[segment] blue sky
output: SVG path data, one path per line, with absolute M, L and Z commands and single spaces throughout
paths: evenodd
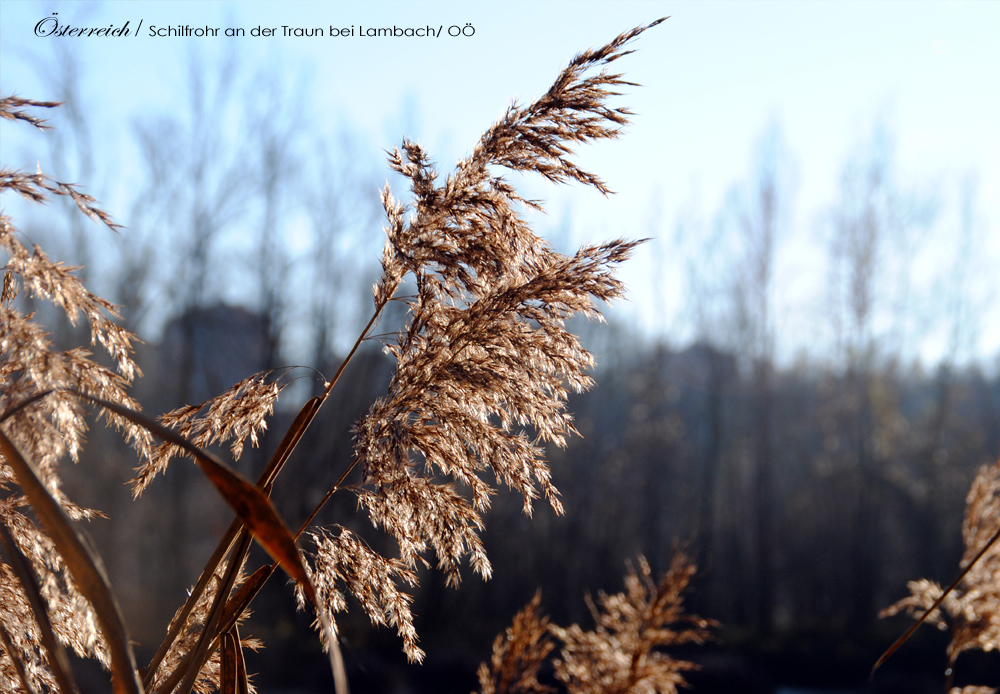
M 660 236 L 624 272 L 635 297 L 625 312 L 650 331 L 667 330 L 675 341 L 691 335 L 684 300 L 686 255 L 697 254 L 697 242 L 676 235 L 678 214 L 702 221 L 687 227 L 707 233 L 728 189 L 749 175 L 754 144 L 771 122 L 779 124 L 793 167 L 795 197 L 776 265 L 776 320 L 787 357 L 809 345 L 813 319 L 824 301 L 822 276 L 829 211 L 836 202 L 846 157 L 866 143 L 878 121 L 893 138 L 896 174 L 901 187 L 955 201 L 960 181 L 971 175 L 977 183 L 977 269 L 970 274 L 979 331 L 970 355 L 992 363 L 1000 354 L 1000 280 L 1000 135 L 1000 90 L 993 86 L 1000 71 L 1000 2 L 628 2 L 353 2 L 213 3 L 165 2 L 41 3 L 0 0 L 0 89 L 31 98 L 48 98 L 33 60 L 48 58 L 57 41 L 75 41 L 95 122 L 95 139 L 128 170 L 134 151 L 128 141 L 131 124 L 144 113 L 169 111 L 184 89 L 188 52 L 198 50 L 207 62 L 231 47 L 252 62 L 274 65 L 293 82 L 309 83 L 316 120 L 302 125 L 333 137 L 338 124 L 350 124 L 362 156 L 375 161 L 405 134 L 427 146 L 443 171 L 464 154 L 514 97 L 526 100 L 543 93 L 559 69 L 579 50 L 604 43 L 619 32 L 668 14 L 672 19 L 639 38 L 636 53 L 617 63 L 629 79 L 643 85 L 620 100 L 638 114 L 625 137 L 580 151 L 581 165 L 598 172 L 618 194 L 609 199 L 578 187 L 554 188 L 534 179 L 521 182 L 527 195 L 549 201 L 550 227 L 569 217 L 576 243 L 618 236 Z M 474 27 L 475 36 L 450 38 L 283 37 L 281 27 L 465 27 Z M 930 303 L 942 279 L 936 268 L 956 250 L 947 213 L 913 260 L 915 286 Z M 144 26 L 141 34 L 126 38 L 37 38 L 32 32 L 38 21 L 54 12 L 73 27 Z M 932 362 L 944 348 L 933 327 L 941 310 L 928 308 L 928 324 L 910 354 Z M 218 38 L 149 37 L 149 26 L 219 27 Z M 20 164 L 21 133 L 3 126 L 4 164 Z M 278 36 L 225 38 L 225 27 L 274 27 Z

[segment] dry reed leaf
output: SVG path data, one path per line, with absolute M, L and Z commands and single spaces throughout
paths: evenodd
M 243 650 L 245 641 L 240 638 L 238 629 L 235 624 L 228 633 L 232 636 L 237 646 L 235 654 L 236 656 L 236 666 L 237 694 L 252 694 L 255 690 L 250 682 L 246 667 Z
M 0 453 L 12 468 L 18 484 L 30 501 L 32 507 L 55 544 L 76 584 L 94 608 L 104 639 L 110 652 L 114 694 L 138 694 L 143 691 L 136 672 L 135 659 L 121 613 L 110 587 L 100 560 L 73 526 L 72 522 L 7 436 L 0 430 Z
M 219 690 L 220 694 L 248 694 L 251 690 L 247 674 L 238 630 L 235 626 L 225 633 L 220 659 L 220 685 Z
M 252 540 L 248 532 L 244 528 L 238 535 L 236 545 L 220 581 L 197 640 L 193 648 L 189 649 L 180 666 L 171 676 L 162 688 L 165 693 L 174 690 L 176 680 L 181 682 L 175 686 L 182 692 L 190 692 L 195 686 L 196 682 L 206 678 L 205 665 L 210 658 L 219 658 L 213 684 L 215 688 L 220 688 L 221 666 L 221 642 L 230 631 L 218 628 L 228 599 L 234 587 L 243 577 L 243 569 Z
M 18 578 L 21 588 L 31 607 L 42 644 L 47 652 L 46 661 L 60 690 L 69 694 L 75 694 L 78 690 L 73 677 L 68 657 L 62 644 L 58 639 L 53 629 L 46 605 L 28 559 L 22 552 L 5 524 L 0 521 L 0 543 L 3 547 L 9 565 Z M 7 643 L 8 653 L 12 653 L 12 645 Z M 24 682 L 29 681 L 22 676 Z
M 149 692 L 171 692 L 180 682 L 190 667 L 203 631 L 209 625 L 211 608 L 222 585 L 230 565 L 226 558 L 209 579 L 207 586 L 191 611 L 184 616 L 179 608 L 167 629 L 172 632 L 178 627 L 167 651 L 153 672 L 147 672 L 146 687 Z M 246 579 L 241 566 L 235 577 L 236 593 L 226 603 L 226 609 L 218 623 L 218 635 L 224 635 L 234 630 L 237 625 L 249 617 L 249 602 L 239 598 L 250 589 L 263 585 L 260 579 L 261 569 Z M 193 682 L 193 689 L 200 694 L 209 694 L 217 690 L 220 685 L 221 663 L 221 651 L 217 648 L 210 652 Z M 257 639 L 247 638 L 240 640 L 241 647 L 257 650 L 263 646 Z M 176 624 L 183 618 L 184 625 Z
M 239 649 L 236 640 L 230 632 L 226 632 L 221 650 L 220 659 L 219 694 L 236 694 L 238 689 L 237 678 L 236 654 Z
M 232 546 L 241 526 L 238 521 L 234 521 L 219 542 L 197 582 L 169 628 L 167 635 L 148 666 L 144 684 L 149 685 L 153 673 L 157 671 L 170 645 L 176 638 L 183 625 L 202 596 L 204 589 Z M 272 483 L 295 448 L 321 404 L 320 398 L 309 399 L 302 407 L 258 479 L 257 485 L 265 495 L 269 495 Z M 230 601 L 222 621 L 224 631 L 233 627 L 273 571 L 274 565 L 259 568 Z
M 268 462 L 258 481 L 258 486 L 268 494 L 276 477 L 295 449 L 319 409 L 322 402 L 320 398 L 314 397 L 306 401 L 297 414 L 295 418 Z
M 174 431 L 142 415 L 115 404 L 94 398 L 87 398 L 142 427 L 159 437 L 179 447 L 194 457 L 198 466 L 257 541 L 295 582 L 297 586 L 316 608 L 318 618 L 325 634 L 330 659 L 338 694 L 348 694 L 347 682 L 341 654 L 336 639 L 335 627 L 326 614 L 324 605 L 317 600 L 317 595 L 291 532 L 268 498 L 261 490 L 206 451 L 195 445 Z
M 246 670 L 242 643 L 240 639 L 238 630 L 235 626 L 226 633 L 221 651 L 220 666 L 220 685 L 219 690 L 220 694 L 249 694 L 254 690 L 250 685 Z
M 176 432 L 139 413 L 114 403 L 80 394 L 85 398 L 144 428 L 151 433 L 182 449 L 194 458 L 200 469 L 258 542 L 277 562 L 316 605 L 316 596 L 300 556 L 294 537 L 268 497 L 253 484 L 213 455 L 195 445 Z
M 274 570 L 274 565 L 267 565 L 259 568 L 246 579 L 226 604 L 226 609 L 220 622 L 223 631 L 229 631 L 236 627 L 248 614 L 249 606 L 252 601 Z

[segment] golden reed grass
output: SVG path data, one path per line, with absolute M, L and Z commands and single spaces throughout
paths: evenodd
M 383 189 L 387 236 L 371 319 L 337 373 L 302 408 L 255 484 L 243 478 L 204 447 L 228 441 L 233 458 L 239 458 L 247 438 L 256 446 L 284 386 L 284 371 L 252 375 L 206 403 L 184 407 L 153 420 L 141 415 L 127 388 L 139 374 L 132 356 L 133 335 L 116 323 L 116 307 L 88 291 L 70 268 L 25 245 L 9 217 L 0 216 L 0 244 L 6 255 L 0 315 L 0 472 L 3 560 L 0 571 L 0 687 L 7 691 L 76 692 L 65 648 L 109 667 L 115 692 L 251 692 L 242 651 L 261 644 L 240 634 L 239 625 L 264 582 L 280 567 L 293 578 L 301 604 L 311 603 L 329 653 L 337 691 L 348 690 L 332 616 L 345 608 L 345 592 L 355 596 L 374 623 L 394 625 L 410 660 L 422 660 L 405 585 L 415 586 L 417 563 L 435 560 L 451 585 L 460 582 L 459 567 L 466 559 L 485 578 L 492 572 L 479 535 L 496 486 L 505 485 L 523 496 L 525 514 L 541 496 L 558 512 L 563 511 L 540 444 L 563 445 L 575 429 L 565 407 L 568 391 L 588 389 L 593 358 L 564 324 L 574 314 L 600 319 L 596 303 L 621 298 L 624 289 L 612 271 L 642 242 L 617 240 L 562 255 L 533 233 L 518 210 L 541 207 L 523 198 L 492 167 L 537 173 L 554 183 L 577 181 L 608 194 L 604 181 L 571 161 L 576 144 L 618 137 L 631 113 L 606 103 L 626 81 L 607 66 L 630 52 L 625 44 L 662 20 L 623 33 L 605 46 L 576 55 L 541 98 L 525 106 L 514 104 L 443 181 L 423 148 L 407 139 L 389 155 L 389 166 L 409 180 L 412 199 L 405 205 Z M 124 434 L 141 458 L 132 487 L 137 498 L 177 456 L 191 457 L 237 514 L 184 604 L 180 606 L 151 662 L 140 669 L 99 558 L 78 523 L 100 512 L 75 505 L 61 490 L 58 466 L 65 458 L 76 461 L 84 439 L 89 404 Z M 354 461 L 296 532 L 292 532 L 268 499 L 271 487 L 352 357 L 391 301 L 406 301 L 406 326 L 385 345 L 397 366 L 388 391 L 357 424 Z M 646 655 L 630 664 L 658 691 L 672 691 L 685 664 L 667 665 L 651 648 L 701 638 L 700 627 L 673 633 L 664 625 L 679 618 L 679 593 L 694 567 L 677 561 L 663 584 L 653 585 L 643 561 L 621 596 L 601 597 L 597 631 L 552 630 L 565 643 L 557 669 L 570 691 L 584 691 L 575 682 L 624 680 L 588 662 L 619 647 Z M 338 491 L 352 491 L 373 523 L 396 540 L 398 557 L 382 557 L 348 529 L 312 527 L 320 508 Z M 16 299 L 21 292 L 59 307 L 73 325 L 82 319 L 115 366 L 103 367 L 84 348 L 56 350 L 33 314 L 22 312 Z M 86 215 L 116 231 L 118 227 L 92 198 L 39 172 L 30 174 L 0 169 L 0 187 L 42 204 L 52 195 L 70 197 Z M 0 103 L 0 116 L 45 129 L 32 110 L 57 105 L 7 96 Z M 258 541 L 276 560 L 251 571 L 247 563 L 251 540 Z M 615 621 L 627 607 L 649 620 L 645 632 Z M 416 289 L 408 299 L 396 296 L 406 281 Z M 296 542 L 305 533 L 313 549 L 301 551 Z M 361 479 L 345 486 L 355 469 Z

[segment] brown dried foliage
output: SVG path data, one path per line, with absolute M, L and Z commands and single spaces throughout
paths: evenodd
M 362 480 L 352 487 L 369 518 L 398 542 L 399 557 L 385 558 L 346 528 L 309 530 L 315 548 L 298 587 L 300 597 L 316 595 L 339 691 L 347 687 L 329 615 L 344 609 L 349 592 L 375 623 L 395 626 L 410 660 L 421 660 L 408 596 L 399 585 L 415 586 L 417 565 L 432 550 L 452 586 L 460 581 L 459 566 L 466 557 L 484 578 L 492 571 L 478 534 L 496 486 L 504 485 L 523 495 L 525 514 L 542 495 L 557 512 L 563 511 L 539 444 L 563 445 L 575 429 L 565 408 L 568 391 L 589 388 L 593 358 L 564 326 L 575 313 L 601 319 L 596 304 L 621 297 L 625 290 L 612 272 L 640 242 L 615 241 L 560 255 L 531 231 L 518 209 L 542 207 L 520 197 L 493 167 L 535 172 L 554 182 L 578 181 L 608 194 L 605 182 L 570 161 L 576 144 L 617 137 L 630 112 L 606 103 L 626 81 L 606 67 L 627 53 L 626 43 L 663 19 L 620 35 L 605 47 L 576 55 L 544 96 L 525 107 L 514 103 L 442 183 L 421 146 L 407 139 L 389 155 L 389 166 L 410 180 L 412 202 L 402 205 L 386 186 L 381 195 L 387 218 L 382 277 L 374 288 L 375 313 L 355 345 L 356 350 L 405 281 L 415 284 L 405 327 L 385 347 L 397 362 L 389 390 L 356 425 L 356 459 L 294 537 L 302 533 L 356 465 Z M 205 403 L 180 408 L 159 418 L 179 436 L 121 407 L 138 410 L 126 389 L 139 373 L 131 354 L 133 335 L 116 323 L 116 307 L 85 289 L 72 268 L 50 260 L 40 248 L 26 249 L 9 218 L 0 214 L 0 244 L 6 256 L 0 318 L 0 426 L 25 462 L 19 469 L 35 471 L 59 506 L 75 520 L 98 513 L 75 506 L 59 489 L 58 462 L 67 457 L 75 461 L 85 438 L 85 402 L 103 405 L 101 413 L 131 441 L 142 459 L 132 488 L 137 497 L 176 455 L 193 455 L 208 475 L 222 463 L 207 464 L 203 447 L 227 441 L 238 459 L 247 438 L 256 446 L 283 386 L 273 372 L 254 375 Z M 169 691 L 181 680 L 202 693 L 218 687 L 225 649 L 226 687 L 242 688 L 241 649 L 259 644 L 237 637 L 236 623 L 277 564 L 260 568 L 243 584 L 249 527 L 261 541 L 260 523 L 281 542 L 293 542 L 282 520 L 247 516 L 264 507 L 272 484 L 341 375 L 339 370 L 320 396 L 306 403 L 254 488 L 232 476 L 229 502 L 239 514 L 171 625 L 142 681 L 118 674 L 115 691 Z M 56 635 L 77 652 L 115 667 L 114 652 L 132 654 L 121 638 L 110 651 L 90 606 L 65 568 L 60 547 L 23 511 L 30 502 L 15 492 L 0 501 L 0 517 L 37 574 Z M 16 576 L 0 562 L 0 690 L 57 691 L 32 611 Z M 647 590 L 636 573 L 627 598 L 600 598 L 607 609 L 650 609 L 650 625 L 636 632 L 640 649 L 700 638 L 700 630 L 670 632 L 664 620 L 678 618 L 670 589 L 688 576 L 678 566 L 666 584 Z M 513 642 L 500 650 L 498 687 L 519 686 L 522 691 L 546 691 L 533 676 L 553 645 L 536 633 L 548 624 L 527 610 L 511 630 Z M 21 313 L 15 299 L 21 291 L 56 305 L 74 325 L 81 315 L 116 366 L 104 368 L 83 348 L 55 351 L 33 315 Z M 119 228 L 94 200 L 70 184 L 5 168 L 0 171 L 0 187 L 42 204 L 52 195 L 70 197 L 84 214 L 114 230 Z M 24 109 L 59 105 L 10 97 L 0 100 L 0 116 L 44 129 L 44 122 Z M 585 634 L 564 633 L 563 669 L 583 660 Z M 642 681 L 654 681 L 666 665 L 651 651 L 642 657 Z M 0 489 L 16 485 L 8 459 L 1 459 Z M 595 638 L 622 638 L 601 615 Z M 507 661 L 525 663 L 526 670 L 503 670 Z M 151 432 L 172 440 L 154 447 Z
M 395 627 L 403 641 L 404 651 L 411 660 L 421 662 L 425 653 L 416 645 L 417 636 L 410 607 L 412 597 L 398 589 L 397 580 L 413 588 L 417 582 L 416 574 L 398 559 L 386 559 L 371 549 L 359 536 L 338 525 L 336 535 L 326 529 L 311 530 L 310 535 L 316 549 L 313 558 L 313 581 L 321 601 L 334 613 L 348 609 L 345 596 L 339 586 L 355 597 L 375 625 Z M 300 590 L 297 594 L 300 607 L 305 607 L 305 599 Z
M 61 105 L 61 102 L 46 102 L 23 99 L 13 95 L 6 97 L 0 98 L 0 118 L 16 121 L 20 120 L 28 123 L 41 130 L 49 129 L 50 126 L 45 125 L 46 121 L 35 116 L 20 107 L 27 106 L 41 108 L 52 108 Z
M 995 541 L 1000 528 L 1000 459 L 991 466 L 983 466 L 972 484 L 966 500 L 966 511 L 962 529 L 965 550 L 960 566 L 967 571 L 956 586 L 930 614 L 926 614 L 942 596 L 944 591 L 940 584 L 926 579 L 908 582 L 910 595 L 882 611 L 880 617 L 891 616 L 904 611 L 918 619 L 924 618 L 942 630 L 951 627 L 952 635 L 947 651 L 950 666 L 954 666 L 956 660 L 963 651 L 974 649 L 989 651 L 1000 648 L 1000 543 Z M 976 687 L 966 687 L 964 691 L 979 693 Z M 989 688 L 978 688 L 992 693 Z

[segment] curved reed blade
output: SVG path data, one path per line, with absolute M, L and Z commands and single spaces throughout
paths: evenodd
M 159 690 L 164 694 L 169 694 L 175 690 L 174 682 L 177 676 L 183 676 L 176 690 L 179 694 L 188 694 L 193 691 L 199 674 L 210 656 L 219 646 L 219 641 L 229 630 L 219 629 L 220 621 L 225 610 L 226 598 L 238 576 L 252 542 L 251 537 L 245 529 L 240 531 L 238 543 L 219 585 L 206 621 L 203 626 L 198 640 L 193 650 L 189 651 L 190 658 L 186 658 L 184 664 L 178 667 L 166 684 L 162 685 Z
M 55 634 L 45 604 L 29 561 L 21 551 L 6 525 L 0 521 L 0 542 L 9 561 L 9 565 L 17 576 L 28 599 L 41 635 L 42 642 L 49 655 L 48 662 L 61 692 L 75 694 L 79 691 L 73 679 L 70 663 L 64 647 Z M 14 661 L 13 648 L 8 648 L 8 653 Z
M 80 396 L 113 412 L 146 429 L 151 433 L 182 448 L 192 455 L 201 470 L 259 543 L 302 588 L 311 601 L 316 604 L 315 592 L 306 572 L 292 534 L 267 496 L 257 487 L 212 454 L 193 444 L 182 436 L 145 415 L 118 404 L 77 392 Z
M 165 637 L 151 660 L 144 670 L 143 685 L 148 689 L 153 681 L 156 672 L 171 646 L 186 623 L 189 616 L 221 562 L 234 546 L 237 536 L 242 528 L 242 523 L 235 518 L 220 541 L 205 567 L 195 586 L 190 592 L 184 604 L 176 617 L 172 622 Z
M 238 618 L 246 609 L 275 570 L 275 564 L 260 567 L 247 579 L 233 597 L 227 602 L 225 611 L 220 622 L 221 630 L 235 629 Z M 336 694 L 349 694 L 349 687 L 342 653 L 340 649 L 336 629 L 320 606 L 314 602 L 330 650 L 329 657 L 334 678 Z
M 28 694 L 36 694 L 36 691 L 28 678 L 23 664 L 18 656 L 19 655 L 12 642 L 8 633 L 0 622 L 0 641 L 9 657 L 17 674 L 24 691 Z
M 220 662 L 220 671 L 219 690 L 220 694 L 237 694 L 237 674 L 236 653 L 240 649 L 231 631 L 224 635 L 222 643 Z
M 0 429 L 0 453 L 13 470 L 18 484 L 28 499 L 35 513 L 56 546 L 78 588 L 92 605 L 110 653 L 114 694 L 141 694 L 143 689 L 136 670 L 135 659 L 121 613 L 110 587 L 100 558 L 86 543 L 60 505 L 49 493 L 30 465 L 4 433 Z
M 235 627 L 240 615 L 244 612 L 274 571 L 274 565 L 266 565 L 259 568 L 247 578 L 237 591 L 226 604 L 225 610 L 220 621 L 221 631 L 228 631 Z
M 249 694 L 249 682 L 245 664 L 241 642 L 237 627 L 234 626 L 230 632 L 235 640 L 236 648 L 235 656 L 236 664 L 236 683 L 237 687 L 236 694 Z
M 190 593 L 178 616 L 147 667 L 143 683 L 147 688 L 152 681 L 154 674 L 202 593 L 221 562 L 231 548 L 242 525 L 241 520 L 237 519 L 232 522 L 205 566 L 197 583 Z M 271 485 L 304 433 L 321 404 L 319 398 L 311 398 L 303 406 L 259 477 L 256 485 L 265 495 L 269 495 Z M 233 625 L 245 607 L 237 612 L 229 626 Z M 255 590 L 250 600 L 257 594 Z M 272 571 L 273 567 L 265 567 Z

